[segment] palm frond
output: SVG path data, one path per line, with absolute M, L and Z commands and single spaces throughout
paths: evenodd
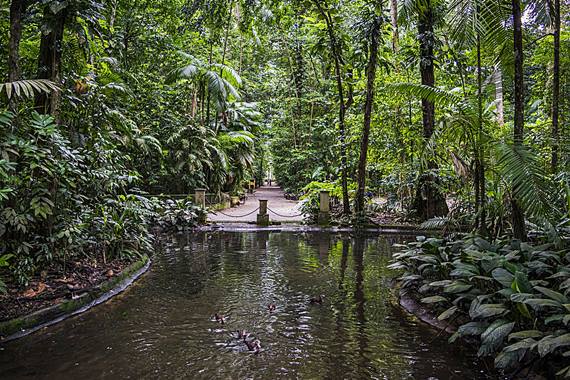
M 451 92 L 441 89 L 424 85 L 411 83 L 396 83 L 392 84 L 387 84 L 385 88 L 387 92 L 395 94 L 404 94 L 428 100 L 436 104 L 444 105 L 461 105 L 463 102 L 463 98 Z
M 499 157 L 498 161 L 500 172 L 510 185 L 513 197 L 522 205 L 529 218 L 533 218 L 537 220 L 546 220 L 553 223 L 560 218 L 560 212 L 557 206 L 561 201 L 555 197 L 557 196 L 556 188 L 540 164 L 538 156 L 524 146 L 514 145 L 499 143 L 496 147 Z
M 59 86 L 55 83 L 49 80 L 45 79 L 34 79 L 30 80 L 21 80 L 12 82 L 8 82 L 0 84 L 0 93 L 4 90 L 8 98 L 11 99 L 14 95 L 18 97 L 29 98 L 33 96 L 37 93 L 49 93 L 59 90 Z

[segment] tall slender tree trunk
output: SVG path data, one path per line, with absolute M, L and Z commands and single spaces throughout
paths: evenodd
M 476 168 L 477 184 L 478 187 L 475 192 L 479 196 L 476 200 L 478 212 L 476 219 L 476 226 L 479 232 L 484 235 L 487 235 L 486 220 L 486 191 L 485 168 L 485 151 L 484 146 L 483 115 L 483 87 L 482 74 L 481 51 L 481 40 L 479 32 L 477 34 L 477 68 L 478 98 L 478 123 L 477 146 Z M 477 8 L 477 17 L 479 17 L 480 12 Z
M 420 65 L 421 83 L 426 86 L 433 87 L 435 86 L 435 79 L 433 57 L 433 44 L 434 40 L 433 19 L 433 15 L 431 9 L 425 11 L 425 15 L 421 16 L 418 25 L 418 31 L 421 39 L 420 44 Z M 422 109 L 423 135 L 425 139 L 430 139 L 434 131 L 435 117 L 435 107 L 434 103 L 427 99 L 422 99 Z
M 399 49 L 399 41 L 398 18 L 398 0 L 390 0 L 390 11 L 392 31 L 392 49 L 394 53 L 397 53 Z
M 552 97 L 552 145 L 551 168 L 552 172 L 556 173 L 558 169 L 559 153 L 559 110 L 560 88 L 560 33 L 561 27 L 560 4 L 560 0 L 554 0 L 554 49 L 553 72 Z
M 514 70 L 515 74 L 514 83 L 514 128 L 513 139 L 515 148 L 523 146 L 524 130 L 524 93 L 523 60 L 523 44 L 522 21 L 522 16 L 520 0 L 512 0 L 512 4 L 513 22 L 514 26 L 513 30 L 514 44 Z M 526 240 L 526 234 L 524 213 L 518 201 L 513 197 L 511 201 L 513 233 L 514 237 L 521 240 Z
M 225 62 L 229 37 L 229 32 L 231 28 L 232 22 L 232 18 L 234 2 L 233 0 L 230 3 L 227 22 L 226 25 L 224 39 L 222 54 L 222 58 L 221 65 L 225 65 Z M 215 116 L 215 125 L 214 129 L 217 133 L 218 131 L 219 115 L 216 109 Z M 223 68 L 220 68 L 220 77 L 224 76 L 223 75 Z M 225 118 L 224 116 L 224 120 L 228 120 Z
M 112 34 L 113 32 L 113 30 L 116 19 L 117 5 L 118 0 L 111 0 L 110 3 L 111 7 L 111 11 L 109 19 L 109 29 Z
M 420 218 L 424 220 L 437 216 L 445 216 L 448 212 L 448 208 L 444 197 L 439 190 L 436 183 L 437 179 L 434 172 L 437 168 L 437 164 L 434 159 L 429 159 L 427 168 L 428 172 L 421 175 L 417 186 L 415 201 L 415 208 Z M 435 86 L 435 81 L 433 57 L 434 35 L 434 19 L 432 6 L 430 0 L 427 0 L 426 8 L 420 13 L 418 23 L 418 37 L 420 41 L 420 69 L 422 85 L 433 87 Z M 426 145 L 433 135 L 435 122 L 435 107 L 434 103 L 427 99 L 422 99 L 422 107 L 423 137 Z
M 208 88 L 205 84 L 204 89 L 205 89 L 207 93 L 206 100 L 206 127 L 210 128 L 210 118 L 211 98 L 211 94 Z M 213 57 L 213 41 L 214 40 L 210 39 L 210 46 L 208 63 L 210 67 L 211 66 Z
M 10 34 L 9 45 L 8 68 L 8 82 L 13 82 L 20 79 L 19 52 L 22 30 L 22 17 L 25 11 L 27 0 L 12 0 L 10 7 Z M 9 107 L 12 112 L 17 112 L 17 99 L 13 96 L 10 100 Z
M 314 1 L 326 23 L 330 46 L 334 62 L 337 88 L 339 99 L 339 138 L 341 147 L 340 151 L 341 155 L 341 182 L 343 197 L 343 214 L 348 215 L 350 214 L 350 201 L 348 193 L 347 156 L 346 139 L 345 116 L 346 108 L 344 99 L 341 63 L 341 53 L 334 30 L 333 20 L 329 11 L 325 11 L 318 0 L 314 0 Z
M 366 98 L 363 129 L 360 148 L 360 155 L 359 159 L 357 183 L 358 185 L 355 209 L 356 213 L 363 213 L 364 209 L 364 200 L 366 184 L 366 168 L 372 112 L 374 99 L 374 86 L 376 75 L 379 38 L 379 33 L 382 21 L 378 19 L 374 21 L 374 25 L 371 31 L 370 52 L 369 60 L 367 68 L 367 85 Z
M 504 126 L 504 106 L 503 85 L 502 70 L 498 64 L 493 75 L 494 75 L 495 93 L 495 98 L 497 118 L 497 122 L 500 128 Z
M 44 20 L 50 24 L 51 28 L 48 33 L 42 34 L 41 38 L 38 65 L 38 78 L 43 79 L 48 79 L 58 84 L 61 79 L 61 62 L 63 46 L 62 47 L 65 24 L 67 19 L 67 8 L 61 9 L 55 16 L 51 11 L 50 7 L 46 6 L 44 10 Z M 38 112 L 46 114 L 51 113 L 58 120 L 60 93 L 59 91 L 55 91 L 50 94 L 40 94 L 36 96 L 35 105 Z

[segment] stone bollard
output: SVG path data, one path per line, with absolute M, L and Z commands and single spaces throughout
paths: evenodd
M 318 218 L 318 224 L 322 226 L 328 226 L 330 223 L 330 196 L 328 191 L 321 191 L 319 195 L 320 207 Z
M 206 189 L 199 188 L 195 189 L 194 203 L 199 207 L 200 207 L 203 212 L 200 215 L 198 220 L 200 224 L 206 223 Z
M 257 215 L 257 224 L 263 226 L 268 226 L 269 224 L 269 216 L 267 212 L 267 205 L 268 201 L 266 200 L 259 200 L 259 212 Z

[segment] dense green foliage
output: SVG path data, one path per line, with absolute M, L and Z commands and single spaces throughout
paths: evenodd
M 25 284 L 32 274 L 54 262 L 62 266 L 75 255 L 89 255 L 103 260 L 136 256 L 150 249 L 151 237 L 149 230 L 151 225 L 177 229 L 195 225 L 200 212 L 190 204 L 151 201 L 151 194 L 190 194 L 196 187 L 205 187 L 212 193 L 241 191 L 241 183 L 262 165 L 254 163 L 256 155 L 264 149 L 259 140 L 263 117 L 256 102 L 255 86 L 243 82 L 256 75 L 256 61 L 249 62 L 253 55 L 238 57 L 236 34 L 251 46 L 253 37 L 246 14 L 238 17 L 237 4 L 223 2 L 187 5 L 178 1 L 142 3 L 135 1 L 13 1 L 1 4 L 2 20 L 2 56 L 10 59 L 0 61 L 1 71 L 8 74 L 0 88 L 1 98 L 8 110 L 0 115 L 0 257 L 18 283 Z M 20 26 L 19 47 L 12 44 Z
M 413 278 L 409 286 L 436 281 L 454 281 L 461 299 L 437 298 L 457 312 L 476 311 L 485 304 L 500 305 L 500 314 L 472 317 L 475 322 L 503 332 L 500 341 L 490 331 L 483 336 L 484 355 L 500 351 L 510 330 L 540 329 L 540 335 L 532 335 L 503 350 L 500 363 L 559 353 L 554 345 L 544 346 L 567 327 L 567 317 L 552 319 L 569 293 L 563 280 L 568 268 L 568 254 L 500 240 L 509 235 L 523 241 L 537 235 L 556 245 L 566 238 L 570 221 L 570 45 L 568 5 L 559 1 L 423 0 L 382 1 L 298 0 L 169 0 L 165 1 L 71 0 L 13 0 L 0 3 L 0 73 L 0 268 L 0 277 L 23 286 L 42 269 L 54 266 L 65 272 L 68 261 L 84 254 L 96 260 L 136 257 L 151 249 L 153 225 L 172 230 L 193 227 L 203 215 L 186 196 L 201 186 L 214 195 L 242 193 L 244 183 L 254 178 L 260 184 L 270 171 L 287 193 L 304 198 L 303 211 L 314 219 L 318 211 L 318 191 L 329 190 L 342 223 L 367 223 L 367 213 L 401 214 L 432 226 L 473 230 L 487 239 L 452 244 L 430 239 L 399 258 Z M 161 193 L 182 196 L 181 202 L 152 197 Z M 524 277 L 527 288 L 518 291 L 511 284 Z M 514 300 L 507 289 L 533 296 Z M 537 300 L 549 298 L 546 312 Z M 530 326 L 529 314 L 539 325 Z M 372 202 L 379 195 L 385 203 Z
M 391 268 L 404 270 L 401 292 L 415 297 L 439 310 L 438 320 L 460 321 L 460 326 L 449 342 L 466 337 L 477 337 L 480 343 L 479 356 L 495 356 L 495 364 L 497 368 L 513 371 L 525 367 L 538 360 L 562 363 L 570 354 L 570 251 L 566 249 L 557 249 L 552 244 L 532 245 L 515 240 L 491 243 L 477 236 L 472 236 L 452 241 L 432 238 L 419 237 L 417 241 L 402 247 L 403 251 L 395 255 L 395 262 Z M 563 365 L 557 369 L 559 375 L 570 376 L 570 366 Z
M 317 6 L 326 7 L 332 16 L 335 36 L 341 48 L 344 91 L 348 177 L 350 182 L 356 179 L 359 148 L 363 124 L 370 23 L 375 12 L 384 15 L 382 29 L 367 168 L 369 186 L 373 192 L 398 200 L 401 209 L 408 212 L 416 207 L 416 189 L 422 177 L 433 176 L 439 189 L 450 200 L 452 218 L 463 218 L 462 223 L 490 231 L 495 236 L 510 230 L 510 199 L 522 196 L 527 218 L 544 226 L 544 217 L 556 210 L 567 215 L 568 125 L 568 73 L 569 65 L 567 23 L 562 23 L 560 58 L 561 81 L 559 130 L 555 136 L 552 131 L 552 70 L 553 60 L 552 37 L 543 33 L 553 28 L 551 13 L 543 4 L 527 3 L 524 27 L 524 114 L 524 146 L 513 146 L 514 102 L 514 73 L 510 3 L 449 1 L 438 1 L 434 8 L 433 54 L 435 65 L 435 88 L 420 85 L 420 67 L 424 58 L 419 55 L 416 14 L 421 13 L 426 5 L 418 1 L 407 1 L 399 3 L 400 15 L 396 18 L 397 34 L 389 20 L 391 4 L 384 2 L 380 11 L 371 6 L 371 2 L 304 1 L 285 4 L 271 12 L 279 20 L 277 57 L 275 74 L 281 76 L 270 102 L 273 112 L 270 131 L 274 166 L 278 180 L 289 192 L 298 193 L 309 181 L 339 181 L 342 165 L 341 138 L 336 111 L 339 102 L 334 60 L 327 34 L 327 19 Z M 433 133 L 427 139 L 422 128 L 422 105 L 418 99 L 429 99 L 436 107 Z M 551 171 L 551 153 L 556 145 L 559 164 Z M 480 64 L 481 74 L 478 79 L 477 39 L 481 48 Z M 535 212 L 549 202 L 557 206 Z M 553 225 L 561 220 L 558 214 L 549 221 Z

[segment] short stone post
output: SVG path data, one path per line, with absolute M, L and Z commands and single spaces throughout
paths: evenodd
M 330 196 L 328 191 L 320 191 L 319 198 L 320 204 L 320 208 L 317 221 L 319 225 L 324 226 L 328 226 L 330 223 Z
M 259 212 L 257 215 L 257 224 L 263 226 L 268 226 L 269 224 L 269 216 L 267 212 L 267 205 L 268 201 L 266 200 L 259 200 Z
M 199 216 L 199 220 L 198 218 L 199 223 L 206 223 L 206 219 L 207 215 L 206 210 L 206 189 L 200 188 L 196 188 L 195 191 L 194 202 L 202 211 L 202 212 Z

